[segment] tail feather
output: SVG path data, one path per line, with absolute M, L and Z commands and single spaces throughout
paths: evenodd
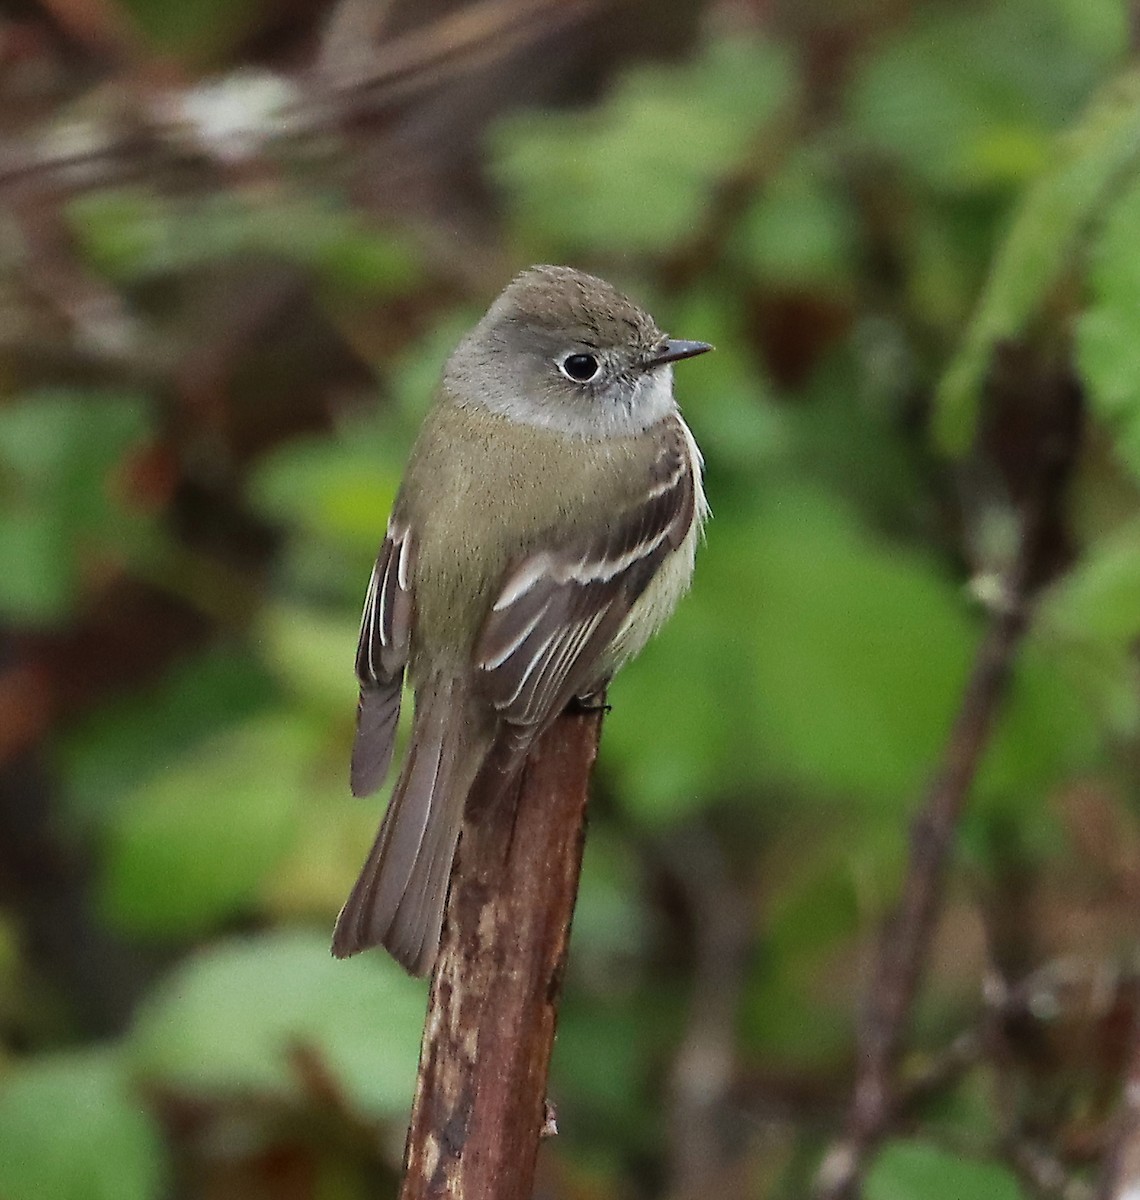
M 482 761 L 484 746 L 464 717 L 466 706 L 457 681 L 444 678 L 419 690 L 409 753 L 378 834 L 360 876 L 336 923 L 332 953 L 342 958 L 381 943 L 413 974 L 424 974 L 431 966 L 437 950 L 452 863 L 461 828 L 467 793 Z
M 402 677 L 383 687 L 365 686 L 361 688 L 357 712 L 357 729 L 352 752 L 350 776 L 352 793 L 357 796 L 367 796 L 381 786 L 391 764 L 401 704 Z

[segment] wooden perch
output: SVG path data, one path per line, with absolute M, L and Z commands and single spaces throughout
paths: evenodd
M 588 785 L 600 735 L 601 713 L 564 713 L 539 741 L 512 796 L 489 807 L 470 804 L 452 877 L 442 942 L 433 978 L 406 1151 L 406 1171 L 400 1199 L 531 1200 L 539 1139 L 553 1128 L 546 1105 L 547 1078 L 582 856 Z

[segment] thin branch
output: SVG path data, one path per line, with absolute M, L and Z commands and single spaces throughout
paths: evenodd
M 71 186 L 104 185 L 158 167 L 198 159 L 228 171 L 238 162 L 259 160 L 271 145 L 320 133 L 509 55 L 525 44 L 582 19 L 604 0 L 482 0 L 371 48 L 369 54 L 351 61 L 327 41 L 316 71 L 294 75 L 244 69 L 218 79 L 133 97 L 130 113 L 118 109 L 101 117 L 57 122 L 30 139 L 0 141 L 0 189 L 42 181 Z
M 670 876 L 682 888 L 694 927 L 694 970 L 686 1029 L 674 1059 L 667 1090 L 670 1137 L 668 1194 L 675 1200 L 698 1200 L 717 1193 L 725 1200 L 732 1164 L 732 1132 L 728 1118 L 735 1075 L 733 1068 L 738 1011 L 745 980 L 751 929 L 748 912 L 718 843 L 707 831 L 695 827 L 663 847 Z
M 317 74 L 328 79 L 345 79 L 356 76 L 365 71 L 391 15 L 392 0 L 336 0 L 323 24 L 315 64 Z
M 327 82 L 338 96 L 366 94 L 388 98 L 393 88 L 429 86 L 450 75 L 478 67 L 490 59 L 499 59 L 526 42 L 549 34 L 568 22 L 576 22 L 603 0 L 480 0 L 444 15 L 426 27 L 415 28 L 375 49 L 360 75 L 331 78 Z
M 969 1071 L 978 1065 L 984 1057 L 984 1038 L 981 1029 L 971 1028 L 964 1031 L 925 1064 L 920 1072 L 900 1086 L 897 1101 L 897 1110 L 902 1113 L 911 1113 L 931 1098 L 945 1094 Z
M 1093 1200 L 1093 1189 L 1087 1182 L 1074 1176 L 1065 1164 L 1050 1153 L 1047 1148 L 1029 1140 L 1015 1138 L 1005 1147 L 1004 1158 L 1029 1193 L 1040 1200 Z
M 470 802 L 451 883 L 443 939 L 432 985 L 406 1153 L 406 1173 L 400 1200 L 531 1200 L 538 1145 L 554 1129 L 553 1113 L 546 1101 L 547 1078 L 581 862 L 588 784 L 600 734 L 601 714 L 566 714 L 544 735 L 530 757 L 515 795 L 488 805 Z
M 1097 1200 L 1134 1200 L 1140 1193 L 1140 1011 L 1135 1019 L 1131 1049 L 1123 1084 L 1120 1110 L 1112 1143 L 1106 1156 L 1097 1194 Z
M 846 1137 L 828 1152 L 816 1181 L 818 1200 L 855 1200 L 868 1156 L 887 1131 L 897 1107 L 894 1078 L 904 1033 L 935 927 L 944 877 L 959 819 L 1005 695 L 1015 653 L 1027 626 L 1025 607 L 1017 603 L 995 611 L 979 650 L 938 772 L 912 828 L 910 858 L 901 900 L 882 937 L 871 995 L 860 1027 L 858 1071 Z
M 1063 356 L 1058 359 L 1029 343 L 1009 342 L 999 346 L 992 363 L 977 433 L 977 455 L 1000 485 L 1008 508 L 1016 516 L 1019 535 L 1008 559 L 992 573 L 990 615 L 936 774 L 911 829 L 909 861 L 900 900 L 880 939 L 869 999 L 860 1021 L 856 1077 L 845 1136 L 826 1153 L 815 1183 L 816 1200 L 857 1200 L 868 1162 L 899 1112 L 898 1061 L 937 922 L 947 868 L 970 789 L 1001 712 L 1016 654 L 1028 627 L 1032 600 L 1039 588 L 1067 564 L 1064 498 L 1081 440 L 1082 393 Z

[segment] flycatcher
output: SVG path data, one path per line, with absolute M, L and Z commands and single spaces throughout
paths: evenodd
M 391 763 L 405 673 L 416 696 L 410 746 L 375 843 L 336 925 L 332 952 L 341 958 L 381 943 L 414 975 L 429 971 L 437 953 L 449 880 L 469 790 L 492 753 L 504 782 L 516 776 L 536 740 L 570 702 L 599 693 L 621 665 L 639 651 L 669 616 L 689 583 L 706 508 L 699 450 L 673 399 L 672 363 L 712 349 L 705 343 L 669 339 L 643 309 L 602 280 L 565 267 L 536 266 L 517 276 L 453 353 L 444 370 L 437 398 L 415 443 L 367 591 L 356 659 L 360 695 L 351 769 L 352 791 L 362 797 L 380 788 Z

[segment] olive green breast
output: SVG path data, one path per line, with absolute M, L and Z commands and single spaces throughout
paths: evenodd
M 510 563 L 542 546 L 559 545 L 607 524 L 615 514 L 642 499 L 658 448 L 653 436 L 613 437 L 594 441 L 517 422 L 480 408 L 461 408 L 444 399 L 430 413 L 412 451 L 396 510 L 410 525 L 414 548 L 412 572 L 416 614 L 414 640 L 417 647 L 427 641 L 437 652 L 451 650 L 465 662 Z

